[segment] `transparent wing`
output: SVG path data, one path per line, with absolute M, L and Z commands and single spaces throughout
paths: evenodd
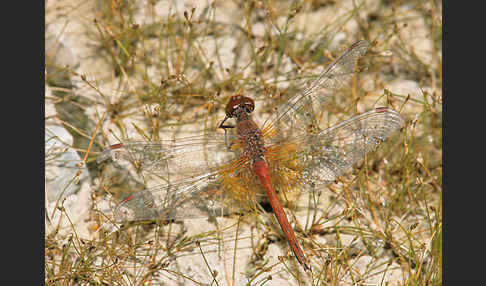
M 238 152 L 229 152 L 223 135 L 217 133 L 213 135 L 209 135 L 189 137 L 170 140 L 162 140 L 155 142 L 131 141 L 113 145 L 102 152 L 96 161 L 100 162 L 110 159 L 114 161 L 123 161 L 132 163 L 138 171 L 148 175 L 154 175 L 166 182 L 171 183 L 207 175 L 217 170 L 222 166 L 238 158 Z
M 264 126 L 268 128 L 270 126 L 275 129 L 277 133 L 277 137 L 284 138 L 301 134 L 305 134 L 307 129 L 311 126 L 319 127 L 318 122 L 325 105 L 331 96 L 341 89 L 349 84 L 355 70 L 356 61 L 365 54 L 369 46 L 367 41 L 362 40 L 357 42 L 352 45 L 340 56 L 336 59 L 309 85 L 286 102 L 279 106 L 269 119 L 265 122 Z
M 404 121 L 398 113 L 391 109 L 381 107 L 351 118 L 314 135 L 308 135 L 297 137 L 287 142 L 291 142 L 300 148 L 296 155 L 302 167 L 302 180 L 306 182 L 305 186 L 313 186 L 325 185 L 334 180 L 348 170 L 356 163 L 364 158 L 365 154 L 375 149 L 379 144 L 387 139 L 393 132 L 398 130 L 404 125 Z
M 244 164 L 247 160 L 239 157 L 237 149 L 230 153 L 221 134 L 209 135 L 151 142 L 131 141 L 113 145 L 102 152 L 96 161 L 101 162 L 110 159 L 117 162 L 129 162 L 143 173 L 157 176 L 163 182 L 159 186 L 133 193 L 116 206 L 114 213 L 115 221 L 120 222 L 128 221 L 178 219 L 224 215 L 241 209 L 240 203 L 224 193 L 222 185 L 223 179 L 227 178 L 238 172 L 238 167 Z
M 226 196 L 221 187 L 220 181 L 215 179 L 217 174 L 208 175 L 181 181 L 173 184 L 166 184 L 134 193 L 117 205 L 114 212 L 114 217 L 116 222 L 120 222 L 150 220 L 165 220 L 174 219 L 178 220 L 191 218 L 226 215 L 240 209 L 237 202 Z

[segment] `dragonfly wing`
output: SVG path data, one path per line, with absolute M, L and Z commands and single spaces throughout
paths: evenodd
M 305 134 L 310 126 L 318 127 L 321 116 L 325 105 L 333 94 L 344 87 L 348 86 L 355 71 L 355 65 L 357 60 L 365 54 L 369 46 L 367 41 L 362 40 L 355 43 L 348 48 L 346 52 L 333 61 L 312 83 L 295 95 L 286 102 L 279 106 L 269 119 L 265 122 L 265 126 L 273 126 L 277 131 L 277 135 L 284 138 L 301 134 Z
M 117 162 L 129 162 L 134 165 L 137 171 L 157 177 L 169 184 L 171 183 L 207 175 L 215 171 L 222 166 L 229 163 L 237 158 L 237 152 L 229 152 L 223 136 L 219 134 L 200 136 L 182 138 L 171 140 L 164 140 L 153 142 L 131 141 L 113 145 L 105 150 L 98 158 L 98 162 L 110 159 Z
M 304 167 L 304 177 L 309 184 L 313 186 L 329 183 L 348 170 L 356 163 L 364 158 L 365 154 L 375 149 L 380 143 L 384 141 L 395 131 L 400 129 L 405 124 L 400 114 L 391 109 L 381 107 L 351 118 L 312 136 L 304 136 L 295 138 L 294 143 L 299 146 L 304 146 L 298 156 Z
M 167 184 L 144 190 L 133 194 L 116 206 L 114 213 L 115 222 L 122 222 L 133 221 L 182 219 L 225 215 L 232 212 L 231 208 L 237 207 L 225 196 L 220 183 L 217 179 L 217 174 L 210 175 L 183 181 L 173 184 Z
M 215 135 L 199 136 L 151 142 L 130 141 L 113 145 L 101 153 L 97 160 L 101 162 L 110 159 L 117 162 L 129 162 L 143 173 L 154 175 L 161 179 L 161 185 L 131 194 L 118 205 L 114 212 L 115 221 L 119 222 L 149 220 L 180 219 L 224 215 L 240 210 L 240 204 L 229 197 L 224 191 L 223 182 L 238 172 L 240 165 L 245 165 L 246 160 L 239 158 L 238 149 L 228 150 L 223 136 L 216 134 Z

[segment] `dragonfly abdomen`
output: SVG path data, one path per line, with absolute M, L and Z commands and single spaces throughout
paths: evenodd
M 303 252 L 298 243 L 294 233 L 286 215 L 274 189 L 270 176 L 266 162 L 263 160 L 253 163 L 254 170 L 259 179 L 260 182 L 267 195 L 269 202 L 272 207 L 274 213 L 289 243 L 294 254 L 299 262 L 304 268 L 305 270 L 309 269 Z

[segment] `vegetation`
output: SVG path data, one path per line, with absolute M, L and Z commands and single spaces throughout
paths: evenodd
M 77 151 L 80 156 L 77 167 L 89 170 L 89 180 L 80 180 L 80 171 L 68 184 L 84 183 L 89 186 L 89 202 L 81 219 L 74 219 L 68 207 L 76 204 L 67 195 L 46 203 L 45 262 L 45 285 L 400 285 L 442 285 L 442 3 L 434 1 L 190 1 L 105 1 L 46 1 L 46 105 L 55 106 L 56 116 L 46 115 L 46 131 L 53 125 L 62 125 L 74 138 L 65 148 L 46 150 L 46 165 L 69 149 Z M 257 106 L 255 117 L 261 123 L 277 104 L 292 95 L 350 45 L 361 38 L 371 42 L 371 47 L 359 63 L 360 70 L 347 90 L 327 104 L 329 125 L 378 106 L 389 106 L 403 114 L 407 124 L 352 170 L 328 186 L 318 198 L 310 195 L 298 203 L 319 204 L 318 210 L 290 204 L 285 205 L 294 230 L 310 261 L 312 272 L 304 272 L 293 255 L 274 217 L 263 208 L 240 216 L 233 214 L 214 220 L 200 219 L 173 222 L 115 223 L 108 211 L 131 191 L 158 184 L 156 179 L 140 176 L 132 166 L 125 169 L 95 162 L 101 150 L 111 144 L 126 140 L 156 141 L 181 136 L 215 132 L 229 96 L 242 93 L 255 99 Z M 73 66 L 60 59 L 61 46 L 72 51 L 79 64 Z

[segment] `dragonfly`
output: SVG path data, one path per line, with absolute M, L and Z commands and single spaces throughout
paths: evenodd
M 98 156 L 98 163 L 109 159 L 116 161 L 124 160 L 130 162 L 143 172 L 154 174 L 164 183 L 155 187 L 132 193 L 114 208 L 114 217 L 116 222 L 180 219 L 231 214 L 244 208 L 251 209 L 262 197 L 266 197 L 285 236 L 297 260 L 306 272 L 310 269 L 308 261 L 298 242 L 277 194 L 293 192 L 318 192 L 348 170 L 369 152 L 374 150 L 393 133 L 404 126 L 404 121 L 399 113 L 388 107 L 379 107 L 358 115 L 327 128 L 322 122 L 326 104 L 338 91 L 348 86 L 356 70 L 356 63 L 366 52 L 369 46 L 368 41 L 360 40 L 352 45 L 329 65 L 309 84 L 304 84 L 302 88 L 274 110 L 260 128 L 250 116 L 256 105 L 254 100 L 241 94 L 231 96 L 225 108 L 225 117 L 217 126 L 225 130 L 224 134 L 218 133 L 151 142 L 129 141 L 111 145 Z M 235 125 L 227 124 L 231 120 L 235 121 Z

